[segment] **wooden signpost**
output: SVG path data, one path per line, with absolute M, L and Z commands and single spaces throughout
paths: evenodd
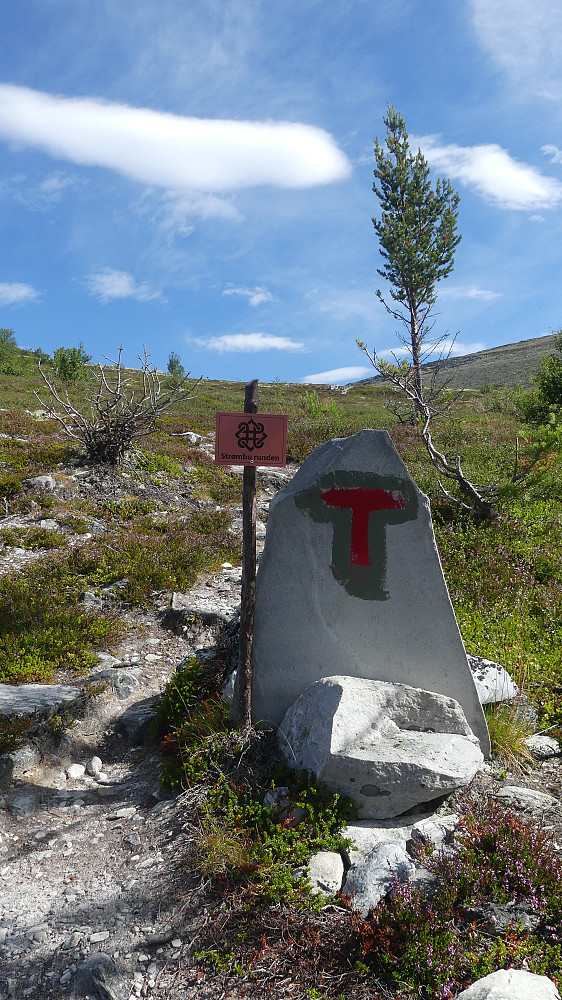
M 245 727 L 251 725 L 252 647 L 255 602 L 256 558 L 256 466 L 282 467 L 286 462 L 287 415 L 263 414 L 258 416 L 258 380 L 254 379 L 245 385 L 244 414 L 216 413 L 215 463 L 219 465 L 243 465 L 243 535 L 240 634 L 237 686 L 238 696 L 236 712 L 236 721 L 239 726 Z

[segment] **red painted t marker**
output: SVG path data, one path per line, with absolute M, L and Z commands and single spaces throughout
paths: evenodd
M 370 567 L 368 536 L 368 524 L 370 514 L 376 510 L 390 510 L 405 509 L 406 504 L 403 496 L 400 492 L 396 496 L 390 491 L 364 487 L 355 488 L 333 488 L 322 494 L 322 500 L 329 506 L 345 509 L 351 509 L 352 513 L 350 563 Z

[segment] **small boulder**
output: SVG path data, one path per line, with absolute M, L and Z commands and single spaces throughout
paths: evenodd
M 312 772 L 333 790 L 350 797 L 357 807 L 359 819 L 386 819 L 400 815 L 417 805 L 435 800 L 469 784 L 483 761 L 483 754 L 458 702 L 451 698 L 402 684 L 336 675 L 315 681 L 287 711 L 280 728 L 280 745 L 289 764 Z
M 497 703 L 516 698 L 519 694 L 519 689 L 503 666 L 480 656 L 467 654 L 467 658 L 481 705 Z
M 495 793 L 496 797 L 505 805 L 523 810 L 534 812 L 541 812 L 548 811 L 559 805 L 559 800 L 548 794 L 524 787 L 509 785 L 505 785 Z
M 330 851 L 322 851 L 312 856 L 308 864 L 307 874 L 313 886 L 315 892 L 330 896 L 335 895 L 341 888 L 344 876 L 344 866 L 343 861 L 339 853 Z
M 542 760 L 551 758 L 560 755 L 560 745 L 557 740 L 542 734 L 536 734 L 528 737 L 525 741 L 526 745 L 536 758 Z
M 350 868 L 343 889 L 344 894 L 352 896 L 353 906 L 364 916 L 374 909 L 395 883 L 405 883 L 413 876 L 415 867 L 404 848 L 394 843 L 384 843 L 379 845 L 364 858 Z
M 524 970 L 505 969 L 494 972 L 475 982 L 467 989 L 458 994 L 455 1000 L 560 1000 L 560 995 L 554 984 L 548 977 L 531 973 Z

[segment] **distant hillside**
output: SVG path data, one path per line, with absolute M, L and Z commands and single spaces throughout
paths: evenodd
M 518 383 L 529 384 L 531 374 L 539 368 L 542 358 L 553 353 L 555 336 L 551 335 L 494 348 L 460 357 L 452 357 L 440 363 L 446 378 L 454 374 L 454 385 L 459 388 L 477 389 L 488 383 L 498 386 L 512 386 Z M 356 385 L 366 385 L 382 379 L 380 375 L 351 384 Z M 430 375 L 432 370 L 438 362 L 430 362 L 422 367 Z

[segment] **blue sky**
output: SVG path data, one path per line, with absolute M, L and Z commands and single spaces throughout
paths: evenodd
M 357 336 L 383 356 L 396 346 L 395 323 L 375 297 L 381 260 L 371 218 L 378 210 L 372 189 L 374 136 L 384 137 L 383 115 L 389 102 L 403 113 L 414 147 L 420 145 L 437 176 L 449 177 L 461 196 L 459 222 L 462 239 L 451 276 L 439 286 L 435 334 L 457 335 L 454 353 L 465 353 L 550 333 L 562 324 L 562 8 L 556 0 L 235 0 L 18 0 L 0 12 L 0 201 L 3 235 L 0 252 L 0 326 L 12 328 L 20 346 L 47 350 L 82 344 L 95 359 L 114 358 L 121 343 L 126 364 L 133 364 L 145 344 L 154 364 L 165 370 L 171 350 L 194 375 L 220 379 L 346 382 L 372 373 L 354 342 Z

